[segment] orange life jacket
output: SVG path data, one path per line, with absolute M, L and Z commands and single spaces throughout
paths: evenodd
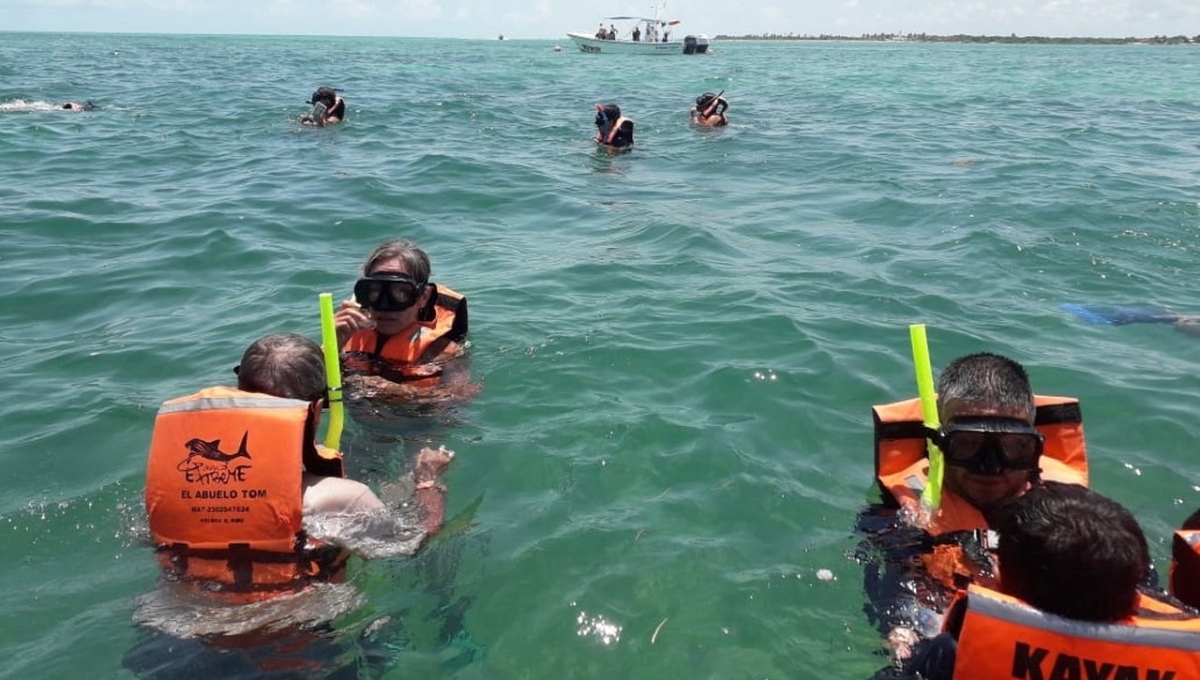
M 297 587 L 309 579 L 331 578 L 347 557 L 339 550 L 308 543 L 302 527 L 302 475 L 305 468 L 314 473 L 341 476 L 341 454 L 313 445 L 314 423 L 310 403 L 215 386 L 192 395 L 164 402 L 157 415 L 149 452 L 145 498 L 150 530 L 169 578 L 203 582 L 212 590 L 255 596 Z
M 1200 609 L 1200 530 L 1181 530 L 1174 533 L 1172 552 L 1172 563 L 1170 571 L 1170 589 L 1173 595 L 1189 606 Z
M 598 143 L 611 146 L 614 142 L 618 133 L 625 122 L 629 122 L 632 126 L 633 122 L 624 116 L 620 116 L 614 121 L 606 134 L 599 132 L 594 140 Z M 632 137 L 630 143 L 632 146 Z
M 451 344 L 462 341 L 468 330 L 467 300 L 464 296 L 446 287 L 434 285 L 434 292 L 428 305 L 421 311 L 416 324 L 402 333 L 386 337 L 371 329 L 362 330 L 352 335 L 343 348 L 345 368 L 367 373 L 380 372 L 397 383 L 430 378 L 430 365 L 437 361 Z M 383 368 L 392 370 L 378 370 L 382 359 Z M 436 371 L 431 382 L 436 385 Z
M 915 517 L 923 517 L 920 496 L 927 482 L 927 446 L 920 400 L 916 398 L 873 407 L 876 479 L 887 500 Z M 1035 426 L 1045 438 L 1044 452 L 1039 462 L 1042 479 L 1086 485 L 1089 480 L 1080 407 L 1076 398 L 1036 396 Z M 949 585 L 960 587 L 980 576 L 981 565 L 965 556 L 960 546 L 947 539 L 961 532 L 986 532 L 987 523 L 981 512 L 964 499 L 944 488 L 938 511 L 925 528 L 934 536 L 945 536 L 948 541 L 934 545 L 933 552 L 925 557 L 927 571 L 932 577 Z
M 962 597 L 966 598 L 966 608 L 958 638 L 954 678 L 966 680 L 1053 680 L 1057 679 L 1152 680 L 1183 680 L 1200 678 L 1200 617 L 1162 601 L 1140 594 L 1138 615 L 1122 622 L 1102 623 L 1073 620 L 1042 612 L 1015 598 L 973 585 Z

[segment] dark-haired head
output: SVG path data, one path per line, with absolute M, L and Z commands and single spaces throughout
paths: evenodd
M 1035 414 L 1034 397 L 1028 376 L 1024 368 L 1014 360 L 992 353 L 975 353 L 958 358 L 942 371 L 937 385 L 939 411 L 949 402 L 1005 412 L 1022 414 L 1032 424 Z M 943 412 L 943 420 L 947 419 Z
M 1150 567 L 1148 546 L 1142 530 L 1130 512 L 1118 503 L 1079 485 L 1047 482 L 994 510 L 989 517 L 989 523 L 1000 535 L 998 554 L 1001 590 L 1049 613 L 1080 620 L 1108 622 L 1121 620 L 1134 614 L 1137 606 L 1137 587 L 1147 577 Z
M 598 115 L 597 120 L 607 119 L 607 122 L 612 122 L 621 116 L 621 110 L 619 106 L 615 104 L 597 104 Z
M 335 89 L 328 87 L 320 87 L 310 96 L 309 104 L 315 104 L 319 102 L 325 105 L 327 108 L 332 109 L 336 103 L 337 98 L 337 94 Z

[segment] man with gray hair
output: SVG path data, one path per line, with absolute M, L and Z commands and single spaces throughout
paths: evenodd
M 866 510 L 860 517 L 858 530 L 866 535 L 866 543 L 881 553 L 877 560 L 865 559 L 864 588 L 869 595 L 868 616 L 876 620 L 898 662 L 908 658 L 918 643 L 936 633 L 942 613 L 956 590 L 974 583 L 991 584 L 994 578 L 993 542 L 989 530 L 989 512 L 1047 480 L 1086 485 L 1087 471 L 1078 401 L 1067 398 L 1035 397 L 1026 370 L 1013 359 L 983 351 L 957 358 L 942 371 L 937 384 L 938 429 L 925 426 L 918 401 L 911 400 L 875 407 L 876 475 L 884 501 Z M 926 509 L 922 496 L 929 483 L 927 445 L 932 442 L 942 452 L 944 467 L 940 506 Z
M 416 459 L 410 495 L 420 517 L 397 516 L 367 485 L 342 477 L 341 453 L 318 446 L 314 440 L 326 394 L 323 355 L 320 347 L 303 335 L 284 333 L 265 336 L 250 344 L 237 368 L 238 387 L 211 387 L 189 396 L 164 402 L 156 419 L 147 468 L 146 499 L 150 530 L 169 580 L 197 585 L 232 602 L 252 602 L 274 593 L 294 592 L 315 581 L 339 581 L 351 552 L 373 557 L 414 553 L 442 524 L 445 490 L 436 480 L 455 454 L 445 449 L 422 448 Z

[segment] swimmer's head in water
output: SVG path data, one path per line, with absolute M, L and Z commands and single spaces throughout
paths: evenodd
M 594 124 L 598 127 L 602 127 L 611 122 L 615 121 L 622 116 L 619 106 L 615 104 L 596 104 L 597 112 Z
M 703 110 L 708 108 L 716 98 L 716 95 L 710 92 L 707 92 L 696 98 L 696 108 L 699 110 Z
M 336 103 L 337 95 L 335 89 L 327 87 L 321 87 L 314 92 L 307 103 L 312 104 L 323 103 L 327 109 L 332 109 Z

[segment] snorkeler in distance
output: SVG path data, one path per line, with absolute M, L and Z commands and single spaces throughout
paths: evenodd
M 593 140 L 603 148 L 626 150 L 630 149 L 634 143 L 634 122 L 630 119 L 623 116 L 619 107 L 615 104 L 601 104 L 597 103 L 596 108 L 595 124 L 598 131 Z
M 729 124 L 725 112 L 728 108 L 728 102 L 723 96 L 724 90 L 716 94 L 707 92 L 697 97 L 695 105 L 691 110 L 691 119 L 694 124 L 709 127 L 724 126 Z
M 65 110 L 78 111 L 93 111 L 96 107 L 90 100 L 82 103 L 76 102 L 66 102 L 60 107 Z
M 340 123 L 345 119 L 346 111 L 345 101 L 338 94 L 336 89 L 328 87 L 320 87 L 312 95 L 307 103 L 312 104 L 312 109 L 301 117 L 300 122 L 307 125 L 324 126 Z
M 1179 332 L 1200 338 L 1200 316 L 1179 315 L 1162 308 L 1154 307 L 1128 307 L 1066 303 L 1059 306 L 1061 309 L 1090 324 L 1103 325 L 1124 325 L 1138 323 L 1170 324 Z

